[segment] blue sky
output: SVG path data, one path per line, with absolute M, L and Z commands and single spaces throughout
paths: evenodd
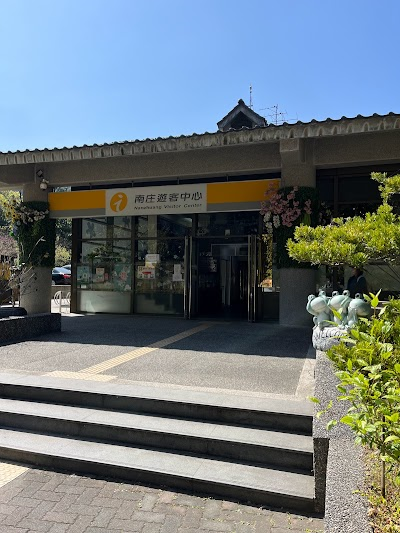
M 217 122 L 242 98 L 249 103 L 249 84 L 253 85 L 253 109 L 267 116 L 273 111 L 267 109 L 277 104 L 288 120 L 319 120 L 377 113 L 400 112 L 399 90 L 400 80 L 398 30 L 400 7 L 398 0 L 246 0 L 0 0 L 0 151 L 59 147 L 215 131 Z

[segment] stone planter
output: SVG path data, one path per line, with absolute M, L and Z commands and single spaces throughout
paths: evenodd
M 337 327 L 326 327 L 322 329 L 318 326 L 313 328 L 312 341 L 313 347 L 317 350 L 325 352 L 329 349 L 335 345 L 339 344 L 341 338 L 347 334 L 347 330 Z
M 28 314 L 47 313 L 51 311 L 51 269 L 46 267 L 33 267 L 35 268 L 26 275 L 26 279 L 22 278 L 20 294 L 20 304 L 27 309 Z
M 9 316 L 5 318 L 0 318 L 0 342 L 5 343 L 11 343 L 23 340 L 32 339 L 44 334 L 61 331 L 61 315 L 58 313 L 45 313 L 41 314 L 20 316 Z
M 0 308 L 0 319 L 12 316 L 23 316 L 27 315 L 27 312 L 25 308 L 17 306 L 14 307 L 10 306 L 3 306 L 1 307 Z

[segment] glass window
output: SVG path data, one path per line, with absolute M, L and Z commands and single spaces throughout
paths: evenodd
M 189 215 L 158 215 L 140 216 L 136 218 L 136 234 L 137 238 L 164 238 L 191 235 L 192 229 L 192 217 Z
M 158 237 L 175 237 L 182 236 L 191 235 L 192 229 L 192 217 L 185 214 L 181 215 L 166 215 L 158 216 L 157 227 Z
M 339 203 L 347 203 L 351 202 L 358 203 L 379 203 L 380 199 L 378 184 L 376 181 L 372 180 L 370 176 L 352 176 L 350 177 L 340 177 L 338 186 L 339 198 L 338 197 Z
M 81 246 L 79 262 L 77 266 L 77 284 L 78 288 L 94 290 L 103 290 L 126 291 L 131 290 L 131 241 L 119 240 L 114 241 L 101 240 L 97 241 L 82 241 Z
M 130 238 L 131 232 L 131 217 L 110 217 L 106 218 L 102 218 L 82 219 L 82 239 L 102 239 L 107 238 L 111 239 L 116 238 Z
M 85 219 L 82 220 L 82 239 L 99 239 L 106 238 L 107 234 L 107 220 L 104 216 L 103 218 L 99 218 Z
M 375 294 L 381 289 L 380 298 L 382 300 L 386 300 L 391 296 L 398 298 L 400 295 L 400 265 L 380 263 L 376 263 L 374 264 L 369 264 L 364 266 L 363 271 L 367 283 L 368 291 Z M 346 282 L 352 274 L 351 268 L 345 268 L 345 276 Z
M 135 261 L 143 262 L 148 260 L 147 255 L 159 254 L 159 261 L 164 261 L 166 262 L 178 260 L 183 260 L 185 244 L 183 239 L 169 239 L 164 241 L 160 240 L 143 239 L 136 241 Z
M 333 204 L 334 198 L 334 181 L 333 176 L 329 178 L 317 178 L 317 187 L 319 195 L 321 201 L 328 204 Z
M 90 312 L 131 313 L 132 287 L 132 260 L 131 253 L 132 217 L 98 217 L 82 220 L 82 239 L 79 243 L 78 254 L 78 262 L 76 270 L 77 302 L 79 311 Z
M 134 309 L 136 313 L 163 314 L 183 314 L 184 275 L 184 252 L 185 248 L 183 239 L 153 240 L 142 239 L 136 242 L 135 259 L 135 287 Z
M 242 235 L 257 234 L 259 229 L 259 221 L 260 217 L 259 212 L 243 212 L 221 213 L 202 213 L 198 215 L 197 236 L 213 236 Z
M 114 217 L 113 222 L 113 237 L 116 238 L 126 238 L 124 239 L 130 238 L 131 232 L 131 224 L 132 218 L 127 216 L 128 217 Z
M 101 240 L 97 241 L 82 241 L 79 261 L 82 263 L 93 261 L 98 261 L 111 259 L 120 262 L 125 262 L 130 261 L 131 253 L 131 240 L 116 240 L 114 241 Z

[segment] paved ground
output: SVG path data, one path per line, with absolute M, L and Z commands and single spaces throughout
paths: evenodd
M 178 319 L 104 315 L 84 316 L 64 315 L 62 333 L 47 335 L 32 341 L 0 346 L 0 369 L 32 373 L 54 373 L 83 379 L 120 380 L 124 382 L 140 381 L 148 383 L 214 390 L 228 389 L 252 395 L 300 398 L 311 394 L 313 360 L 309 358 L 310 330 L 306 328 L 282 328 L 276 325 L 260 324 L 188 321 Z M 0 533 L 41 531 L 55 533 L 107 533 L 137 531 L 143 533 L 208 532 L 311 533 L 323 530 L 323 520 L 316 518 L 304 517 L 208 498 L 135 485 L 124 484 L 78 476 L 0 464 Z
M 0 369 L 16 369 L 43 373 L 59 371 L 78 372 L 97 364 L 175 336 L 204 325 L 204 329 L 160 348 L 107 369 L 105 373 L 115 378 L 149 382 L 173 383 L 177 385 L 229 389 L 274 394 L 295 395 L 310 342 L 310 328 L 286 328 L 262 323 L 185 321 L 178 318 L 172 318 L 102 315 L 83 316 L 65 315 L 63 319 L 63 332 L 44 336 L 36 340 L 0 347 Z
M 129 532 L 152 533 L 225 533 L 315 533 L 323 531 L 323 520 L 286 513 L 281 513 L 251 506 L 141 486 L 31 469 L 0 489 L 0 532 L 9 533 L 43 532 L 56 533 L 121 533 Z

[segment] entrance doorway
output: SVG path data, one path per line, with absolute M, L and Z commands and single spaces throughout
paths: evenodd
M 256 235 L 245 237 L 188 239 L 186 256 L 188 260 L 185 269 L 187 273 L 185 307 L 185 316 L 190 319 L 195 316 L 228 319 L 237 319 L 255 321 L 259 313 L 257 307 L 259 289 L 257 279 L 257 256 Z
M 214 242 L 205 238 L 198 242 L 198 316 L 211 316 L 227 318 L 241 318 L 247 319 L 248 303 L 248 244 L 244 242 Z

